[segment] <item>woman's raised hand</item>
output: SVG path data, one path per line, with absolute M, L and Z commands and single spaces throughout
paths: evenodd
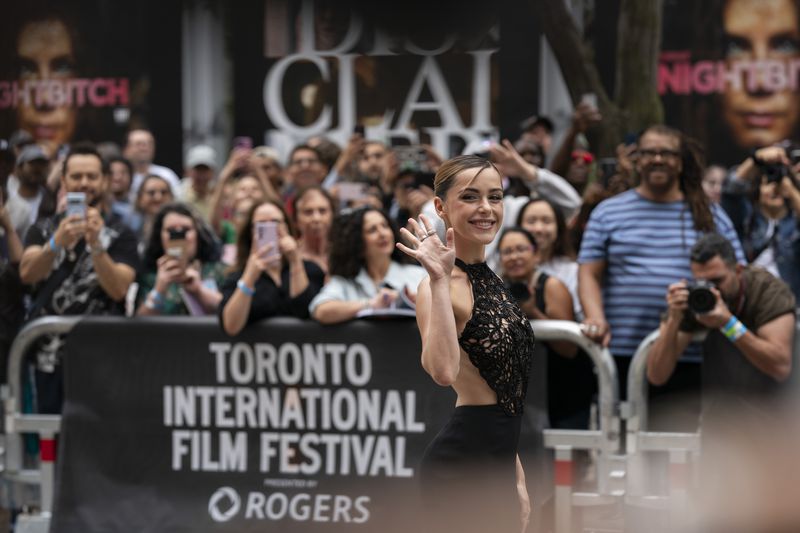
M 400 231 L 404 239 L 411 247 L 401 243 L 396 244 L 397 248 L 416 260 L 426 269 L 432 281 L 450 276 L 455 262 L 454 234 L 452 227 L 446 231 L 446 243 L 442 243 L 428 218 L 424 215 L 419 216 L 420 221 L 409 219 L 408 229 L 403 227 Z

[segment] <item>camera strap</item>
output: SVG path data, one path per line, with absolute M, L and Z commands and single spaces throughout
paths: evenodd
M 739 281 L 739 293 L 737 297 L 737 302 L 735 315 L 740 316 L 742 312 L 744 304 L 745 298 L 746 280 L 743 274 L 737 274 Z

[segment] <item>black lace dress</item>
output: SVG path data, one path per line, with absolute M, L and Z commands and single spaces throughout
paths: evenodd
M 519 505 L 516 487 L 516 461 L 517 447 L 534 343 L 534 335 L 528 320 L 502 282 L 485 263 L 467 264 L 456 258 L 456 265 L 465 271 L 472 287 L 473 299 L 472 314 L 459 338 L 459 344 L 483 378 L 497 395 L 498 404 L 478 406 L 457 406 L 452 417 L 427 448 L 420 467 L 423 503 L 426 510 L 426 522 L 430 531 L 519 531 Z

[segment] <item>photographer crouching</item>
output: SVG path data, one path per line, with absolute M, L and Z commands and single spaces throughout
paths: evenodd
M 660 335 L 653 345 L 647 364 L 647 378 L 652 385 L 662 385 L 668 381 L 680 356 L 691 341 L 692 333 L 705 328 L 708 332 L 703 345 L 702 384 L 702 412 L 704 429 L 709 420 L 720 421 L 719 417 L 740 416 L 744 407 L 747 411 L 769 409 L 780 396 L 792 371 L 792 350 L 795 326 L 795 298 L 787 285 L 762 268 L 738 264 L 731 244 L 719 234 L 707 234 L 698 240 L 691 250 L 691 271 L 696 281 L 690 284 L 683 281 L 670 285 L 666 297 L 668 308 L 660 327 Z

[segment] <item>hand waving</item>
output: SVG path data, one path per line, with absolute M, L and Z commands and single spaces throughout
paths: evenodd
M 441 242 L 429 219 L 424 215 L 420 215 L 420 223 L 413 219 L 409 219 L 409 229 L 404 228 L 400 230 L 403 237 L 412 247 L 407 246 L 401 243 L 396 244 L 397 248 L 418 261 L 427 271 L 432 281 L 444 278 L 451 274 L 455 261 L 454 234 L 452 227 L 446 231 L 446 244 Z

